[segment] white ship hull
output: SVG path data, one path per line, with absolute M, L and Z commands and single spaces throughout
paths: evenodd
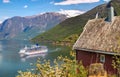
M 29 52 L 25 52 L 24 54 L 26 55 L 30 55 L 41 54 L 45 53 L 49 50 L 45 49 L 47 50 L 41 50 Z
M 20 50 L 19 54 L 23 55 L 23 56 L 27 55 L 25 56 L 29 55 L 27 56 L 31 55 L 42 54 L 47 52 L 48 50 L 46 46 L 35 46 L 31 47 L 28 47 L 30 48 L 26 47 Z

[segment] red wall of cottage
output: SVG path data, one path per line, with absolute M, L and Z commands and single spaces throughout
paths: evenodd
M 82 61 L 83 65 L 86 67 L 88 67 L 90 64 L 95 63 L 101 63 L 100 60 L 100 55 L 105 55 L 105 60 L 104 67 L 106 71 L 110 74 L 116 74 L 116 70 L 112 68 L 114 67 L 110 64 L 112 64 L 113 56 L 112 55 L 108 55 L 97 53 L 90 52 L 86 51 L 81 51 L 77 50 L 76 53 L 76 58 L 78 62 L 81 61 Z

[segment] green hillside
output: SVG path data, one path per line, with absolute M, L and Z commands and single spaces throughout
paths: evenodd
M 119 14 L 120 16 L 120 0 L 112 0 L 113 6 L 118 16 Z
M 67 38 L 72 39 L 70 40 L 74 39 L 71 37 L 72 34 L 74 38 L 74 35 L 80 35 L 81 31 L 82 33 L 83 28 L 88 20 L 91 19 L 95 18 L 95 16 L 97 12 L 99 13 L 99 17 L 102 18 L 106 17 L 107 12 L 106 11 L 106 4 L 104 4 L 99 6 L 98 6 L 87 12 L 83 14 L 76 17 L 71 18 L 67 19 L 53 28 L 49 30 L 48 31 L 43 33 L 44 34 L 41 34 L 38 36 L 32 39 L 33 42 L 48 41 L 62 41 L 66 39 Z M 115 7 L 115 12 L 116 10 L 117 15 L 120 15 L 120 8 L 117 7 L 120 7 L 120 1 L 116 0 L 112 0 L 114 1 L 112 2 L 114 7 Z

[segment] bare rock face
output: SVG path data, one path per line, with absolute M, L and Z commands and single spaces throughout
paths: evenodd
M 33 16 L 23 17 L 16 16 L 12 18 L 10 18 L 6 20 L 1 24 L 0 25 L 0 39 L 11 39 L 15 38 L 20 39 L 26 39 L 30 38 L 28 39 L 32 38 L 37 35 L 40 34 L 40 33 L 45 31 L 53 27 L 61 22 L 67 18 L 65 15 L 57 13 L 49 12 L 50 13 L 46 13 L 38 15 Z

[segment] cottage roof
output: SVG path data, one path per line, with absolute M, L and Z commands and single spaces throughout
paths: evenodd
M 104 19 L 100 18 L 101 19 L 97 19 L 89 20 L 85 26 L 83 31 L 82 33 L 76 42 L 73 47 L 73 49 L 77 50 L 77 49 L 81 50 L 79 49 L 87 49 L 94 50 L 98 50 L 102 52 L 102 51 L 107 52 L 120 52 L 120 16 L 116 16 L 118 17 L 114 17 L 114 21 L 110 22 L 104 21 Z

